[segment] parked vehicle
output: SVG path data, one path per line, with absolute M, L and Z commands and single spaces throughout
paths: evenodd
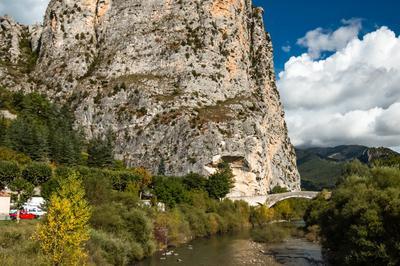
M 39 208 L 29 208 L 24 210 L 28 211 L 27 212 L 27 213 L 36 215 L 38 218 L 46 214 L 46 212 Z
M 21 210 L 19 216 L 20 219 L 23 220 L 32 220 L 37 218 L 37 216 L 35 214 L 29 213 L 25 210 Z M 15 210 L 13 210 L 9 212 L 10 219 L 15 220 L 17 219 L 17 211 Z

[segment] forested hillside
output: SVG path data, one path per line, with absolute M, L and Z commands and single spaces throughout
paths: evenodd
M 333 188 L 342 175 L 347 163 L 352 161 L 357 160 L 366 165 L 371 166 L 391 166 L 398 167 L 400 164 L 400 154 L 397 153 L 387 148 L 369 148 L 365 146 L 355 145 L 345 145 L 332 148 L 312 148 L 304 149 L 298 148 L 296 149 L 298 169 L 301 175 L 302 185 L 302 189 L 313 190 L 321 190 L 324 188 Z

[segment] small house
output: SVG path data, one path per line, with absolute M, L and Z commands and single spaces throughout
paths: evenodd
M 10 209 L 11 205 L 11 194 L 7 192 L 3 191 L 0 191 L 0 220 L 4 220 L 8 218 L 9 216 Z

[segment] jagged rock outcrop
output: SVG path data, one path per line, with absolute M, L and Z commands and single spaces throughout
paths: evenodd
M 169 175 L 182 175 L 191 171 L 206 174 L 215 173 L 218 163 L 224 161 L 229 162 L 236 176 L 236 184 L 230 196 L 264 195 L 276 185 L 299 191 L 300 180 L 296 165 L 294 150 L 289 140 L 282 107 L 276 87 L 273 66 L 272 44 L 269 35 L 265 32 L 262 16 L 264 10 L 252 6 L 252 0 L 51 0 L 46 12 L 43 27 L 25 28 L 21 34 L 31 36 L 32 46 L 39 56 L 32 72 L 26 74 L 36 87 L 54 100 L 69 104 L 74 108 L 78 125 L 83 128 L 88 138 L 106 132 L 110 127 L 116 134 L 115 156 L 131 166 L 144 166 L 156 172 L 162 160 Z M 18 53 L 10 52 L 10 56 L 18 57 Z

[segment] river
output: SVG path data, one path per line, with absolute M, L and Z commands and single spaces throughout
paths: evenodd
M 218 236 L 205 239 L 196 240 L 188 244 L 175 248 L 168 249 L 167 251 L 159 252 L 153 256 L 135 265 L 138 266 L 212 266 L 267 266 L 284 265 L 295 266 L 324 265 L 321 253 L 321 247 L 317 244 L 310 242 L 303 238 L 294 237 L 290 237 L 281 243 L 271 244 L 256 243 L 252 241 L 249 232 L 242 232 L 237 234 Z

